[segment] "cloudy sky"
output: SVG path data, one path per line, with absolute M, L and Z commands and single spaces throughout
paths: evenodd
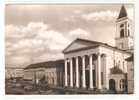
M 95 5 L 91 4 L 87 5 L 66 5 L 62 4 L 64 5 L 6 5 L 5 14 L 6 12 L 5 19 L 5 38 L 6 66 L 9 67 L 24 67 L 29 64 L 33 63 L 46 61 L 51 60 L 61 59 L 64 57 L 62 53 L 62 50 L 75 39 L 78 37 L 79 38 L 83 38 L 96 41 L 104 42 L 114 46 L 114 38 L 116 34 L 116 30 L 115 23 L 117 16 L 118 16 L 121 5 L 105 5 L 107 4 Z M 129 18 L 133 20 L 133 5 L 125 5 L 126 8 L 128 13 Z

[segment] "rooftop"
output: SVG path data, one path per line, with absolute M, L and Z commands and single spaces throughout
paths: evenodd
M 122 5 L 119 15 L 117 19 L 124 18 L 122 17 L 127 17 L 127 12 L 124 6 L 125 5 Z
M 87 49 L 93 48 L 98 46 L 102 46 L 112 49 L 122 51 L 120 52 L 131 53 L 129 52 L 128 52 L 125 50 L 120 49 L 116 47 L 110 45 L 106 43 L 95 41 L 84 39 L 78 38 L 75 40 L 70 44 L 63 50 L 63 53 L 67 53 L 77 51 Z M 69 51 L 67 52 L 66 49 L 71 46 L 74 42 L 85 42 L 87 46 L 87 47 L 80 48 L 75 50 Z M 87 45 L 87 43 L 88 43 L 88 44 Z
M 64 67 L 64 60 L 57 60 L 55 61 L 50 61 L 37 63 L 29 65 L 24 69 L 40 68 L 44 68 L 57 67 Z

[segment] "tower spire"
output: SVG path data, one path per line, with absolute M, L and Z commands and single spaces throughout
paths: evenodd
M 117 33 L 115 40 L 116 40 L 116 47 L 123 50 L 131 51 L 133 47 L 133 38 L 131 37 L 132 31 L 131 20 L 129 20 L 127 12 L 124 5 L 122 5 L 120 11 L 119 15 L 116 21 Z
M 127 17 L 127 12 L 124 5 L 122 5 L 119 15 L 117 19 L 124 18 L 122 17 Z

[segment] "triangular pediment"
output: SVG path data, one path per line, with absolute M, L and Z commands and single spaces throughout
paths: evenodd
M 63 50 L 64 53 L 71 51 L 80 49 L 93 46 L 97 44 L 99 44 L 99 42 L 92 41 L 81 39 L 77 39 L 75 40 L 70 44 L 67 46 L 68 47 Z

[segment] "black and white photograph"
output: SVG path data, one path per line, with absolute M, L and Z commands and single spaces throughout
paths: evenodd
M 35 4 L 30 3 L 26 4 L 6 4 L 5 7 L 5 94 L 8 95 L 93 95 L 102 94 L 106 95 L 121 94 L 125 94 L 129 95 L 134 94 L 134 32 L 135 26 L 134 11 L 135 5 L 131 3 L 87 3 L 65 4 L 63 3 L 59 4 L 53 3 L 55 4 Z

